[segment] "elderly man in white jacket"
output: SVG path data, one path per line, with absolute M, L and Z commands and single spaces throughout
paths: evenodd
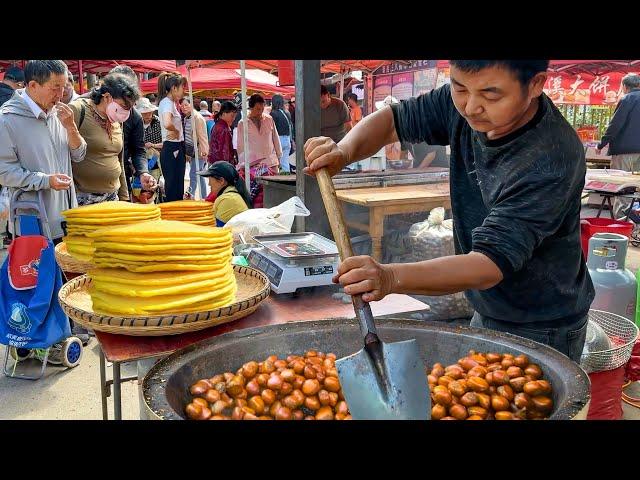
M 0 109 L 0 184 L 11 188 L 34 192 L 43 190 L 43 198 L 52 238 L 57 244 L 63 235 L 61 212 L 66 209 L 76 207 L 77 203 L 72 178 L 71 161 L 79 162 L 85 158 L 86 142 L 80 135 L 74 121 L 72 110 L 61 101 L 67 79 L 67 65 L 60 60 L 29 60 L 24 69 L 26 88 L 16 92 Z M 24 194 L 23 199 L 35 198 L 36 193 Z

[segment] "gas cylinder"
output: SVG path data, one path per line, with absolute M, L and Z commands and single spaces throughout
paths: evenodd
M 611 233 L 596 233 L 589 240 L 589 246 L 587 266 L 595 288 L 595 298 L 590 308 L 618 314 L 634 322 L 635 318 L 637 289 L 635 277 L 630 270 L 625 268 L 625 264 L 628 245 L 628 238 L 623 235 Z

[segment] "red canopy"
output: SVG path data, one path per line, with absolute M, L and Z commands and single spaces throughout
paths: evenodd
M 82 60 L 82 68 L 83 72 L 94 73 L 106 73 L 112 68 L 118 65 L 128 65 L 135 71 L 140 73 L 149 72 L 176 71 L 176 65 L 175 60 Z M 0 70 L 5 70 L 10 66 L 14 64 L 23 67 L 22 62 L 27 62 L 23 60 L 0 60 Z M 79 73 L 79 60 L 64 60 L 71 72 L 74 73 Z
M 201 68 L 194 68 L 190 70 L 193 91 L 210 90 L 216 90 L 237 89 L 241 89 L 241 75 L 235 69 Z M 278 93 L 288 95 L 292 95 L 294 91 L 294 87 L 283 87 L 275 86 L 278 78 L 274 76 L 259 70 L 246 69 L 247 88 L 255 91 L 259 91 L 267 93 Z M 157 77 L 140 83 L 140 88 L 144 94 L 157 92 Z M 185 66 L 180 66 L 177 70 L 186 75 L 186 70 Z
M 360 70 L 370 72 L 383 65 L 394 62 L 394 60 L 321 60 L 321 72 L 326 73 L 339 73 L 342 71 L 349 71 Z M 187 60 L 185 64 L 191 68 L 196 67 L 202 67 L 206 66 L 210 67 L 226 69 L 240 69 L 240 60 Z M 246 68 L 259 69 L 272 73 L 276 73 L 278 69 L 278 60 L 245 60 Z

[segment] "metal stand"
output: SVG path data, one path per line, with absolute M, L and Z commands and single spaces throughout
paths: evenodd
M 9 371 L 8 359 L 10 355 L 10 348 L 15 348 L 10 346 L 6 346 L 4 360 L 3 371 L 5 375 L 12 378 L 18 378 L 28 380 L 37 380 L 41 378 L 44 374 L 46 369 L 49 353 L 49 349 L 46 350 L 45 356 L 42 362 L 42 367 L 39 375 L 36 376 L 28 375 L 25 373 L 15 373 L 15 371 Z M 13 367 L 20 362 L 14 359 Z
M 99 350 L 100 366 L 101 396 L 103 420 L 109 420 L 107 405 L 107 399 L 111 394 L 111 385 L 113 385 L 114 415 L 114 420 L 122 420 L 121 389 L 121 384 L 129 381 L 138 380 L 137 376 L 121 378 L 120 362 L 112 362 L 113 380 L 106 380 L 106 360 L 102 351 L 102 349 Z

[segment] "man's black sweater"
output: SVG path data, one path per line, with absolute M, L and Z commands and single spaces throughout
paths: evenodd
M 502 138 L 490 141 L 484 133 L 474 131 L 456 109 L 451 98 L 450 86 L 446 85 L 428 93 L 392 106 L 397 135 L 401 141 L 451 146 L 450 183 L 456 253 L 465 254 L 473 251 L 486 254 L 500 269 L 505 277 L 498 285 L 485 290 L 469 290 L 466 294 L 476 311 L 483 316 L 503 321 L 523 323 L 554 321 L 569 323 L 586 314 L 594 297 L 594 289 L 582 254 L 580 242 L 580 205 L 586 170 L 583 147 L 576 133 L 545 94 L 540 97 L 538 111 L 528 124 Z

